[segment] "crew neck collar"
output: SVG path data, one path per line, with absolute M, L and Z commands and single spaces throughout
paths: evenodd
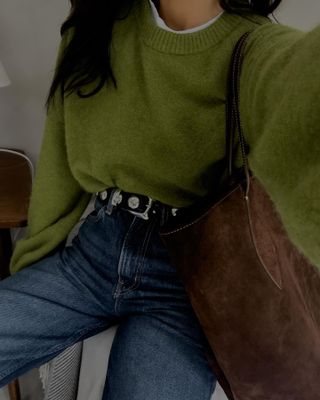
M 247 20 L 250 19 L 252 28 L 252 22 L 260 24 L 271 22 L 269 18 L 256 14 L 252 14 L 247 18 L 234 13 L 224 11 L 214 23 L 203 29 L 192 33 L 180 34 L 166 30 L 158 26 L 154 20 L 152 13 L 152 9 L 149 0 L 138 0 L 137 5 L 134 9 L 138 27 L 142 40 L 145 44 L 154 49 L 165 53 L 178 54 L 188 54 L 201 52 L 217 44 L 234 30 L 241 22 L 246 24 L 249 28 L 250 22 Z

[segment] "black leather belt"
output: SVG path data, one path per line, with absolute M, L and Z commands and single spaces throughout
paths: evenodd
M 138 194 L 122 191 L 121 189 L 115 188 L 109 188 L 103 191 L 95 193 L 103 203 L 109 204 L 110 201 L 112 206 L 117 207 L 123 208 L 127 210 L 133 214 L 139 216 L 144 219 L 149 219 L 150 212 L 155 213 L 159 210 L 159 206 L 163 207 L 167 207 L 171 215 L 175 216 L 178 209 L 165 204 L 153 199 L 149 196 Z

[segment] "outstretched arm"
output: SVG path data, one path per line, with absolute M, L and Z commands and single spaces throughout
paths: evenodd
M 248 41 L 245 53 L 240 84 L 240 113 L 245 135 L 252 150 L 248 158 L 251 169 L 264 186 L 272 199 L 290 238 L 303 254 L 316 266 L 320 269 L 320 25 L 306 33 L 283 25 L 265 24 L 252 34 Z

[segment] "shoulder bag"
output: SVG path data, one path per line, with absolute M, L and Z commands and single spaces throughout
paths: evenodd
M 209 343 L 208 360 L 221 386 L 230 400 L 320 400 L 320 271 L 306 259 L 290 240 L 272 201 L 262 185 L 249 168 L 247 157 L 249 149 L 242 132 L 239 113 L 239 81 L 244 48 L 250 30 L 239 39 L 233 51 L 229 74 L 226 111 L 226 153 L 225 162 L 226 176 L 218 187 L 213 187 L 208 195 L 190 206 L 178 209 L 175 217 L 170 217 L 167 224 L 159 228 L 160 237 L 168 249 L 172 262 L 183 281 L 195 312 Z M 237 129 L 243 162 L 242 168 L 234 168 L 235 147 L 233 141 Z

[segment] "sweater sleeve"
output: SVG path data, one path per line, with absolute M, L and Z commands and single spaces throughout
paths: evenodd
M 84 192 L 74 178 L 69 167 L 65 142 L 64 128 L 63 105 L 59 88 L 56 92 L 54 102 L 47 113 L 42 142 L 31 193 L 28 211 L 28 224 L 25 237 L 18 240 L 14 248 L 9 267 L 11 275 L 15 273 L 54 251 L 57 247 L 65 244 L 68 235 L 83 213 L 90 200 L 92 193 Z M 66 35 L 63 35 L 59 47 L 56 65 L 59 61 L 66 42 Z
M 244 132 L 251 149 L 248 159 L 249 165 L 272 199 L 289 237 L 303 255 L 307 257 L 320 270 L 320 96 L 320 25 L 306 33 L 284 25 L 264 24 L 249 36 L 245 52 L 240 81 L 240 113 Z

